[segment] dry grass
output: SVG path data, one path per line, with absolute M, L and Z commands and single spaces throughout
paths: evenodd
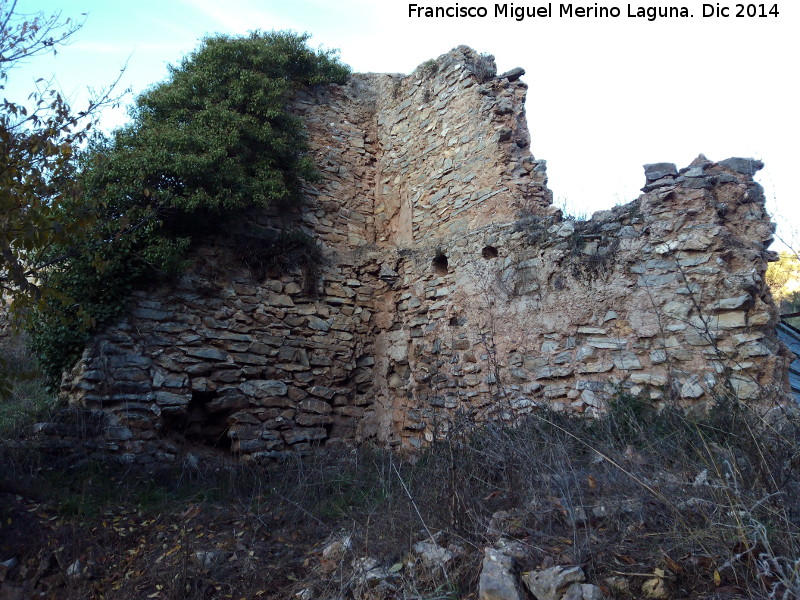
M 478 430 L 453 424 L 450 436 L 412 458 L 369 447 L 321 452 L 265 470 L 207 456 L 200 464 L 149 475 L 91 463 L 74 468 L 6 452 L 4 463 L 18 466 L 4 470 L 0 562 L 16 554 L 20 565 L 8 573 L 9 585 L 27 583 L 29 590 L 53 598 L 290 598 L 475 598 L 483 548 L 502 538 L 516 542 L 522 571 L 557 564 L 577 564 L 613 598 L 638 598 L 644 578 L 661 569 L 672 598 L 795 598 L 800 591 L 797 558 L 800 554 L 799 436 L 796 421 L 768 424 L 743 406 L 723 404 L 700 420 L 675 411 L 651 412 L 636 399 L 622 396 L 605 418 L 590 421 L 542 411 L 515 428 L 492 425 Z M 412 548 L 422 540 L 448 550 L 453 558 L 444 564 L 428 565 Z
M 0 365 L 0 384 L 0 388 L 6 388 L 0 396 L 0 443 L 17 437 L 24 432 L 26 426 L 50 413 L 54 409 L 56 402 L 53 394 L 49 391 L 33 358 L 28 351 L 24 336 L 1 336 L 0 341 L 0 357 L 3 361 Z
M 24 598 L 207 600 L 220 598 L 416 599 L 475 598 L 484 548 L 502 541 L 512 544 L 520 571 L 559 565 L 580 565 L 609 598 L 640 598 L 642 582 L 659 572 L 671 598 L 741 598 L 787 600 L 800 597 L 800 427 L 793 413 L 768 420 L 748 407 L 722 398 L 710 413 L 695 417 L 671 408 L 656 413 L 646 401 L 620 393 L 602 419 L 584 419 L 542 410 L 513 427 L 492 423 L 477 429 L 467 419 L 451 422 L 448 435 L 421 452 L 407 457 L 377 447 L 322 449 L 308 457 L 295 457 L 268 469 L 236 462 L 229 456 L 194 450 L 197 459 L 154 474 L 91 461 L 73 465 L 19 442 L 20 432 L 52 404 L 23 350 L 6 351 L 18 372 L 30 372 L 31 378 L 18 378 L 14 398 L 3 406 L 0 453 L 0 562 L 17 560 L 16 565 L 0 568 L 0 585 Z M 449 560 L 427 561 L 413 548 L 421 541 L 446 552 Z

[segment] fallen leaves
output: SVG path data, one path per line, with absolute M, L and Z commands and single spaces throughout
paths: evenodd
M 662 553 L 663 558 L 669 570 L 676 575 L 683 575 L 685 572 L 684 568 L 667 554 L 666 553 Z

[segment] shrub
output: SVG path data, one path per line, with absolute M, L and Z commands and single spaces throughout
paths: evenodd
M 291 230 L 287 231 L 268 229 L 252 225 L 245 225 L 232 234 L 237 259 L 248 267 L 256 279 L 262 279 L 267 276 L 278 276 L 299 270 L 303 273 L 306 293 L 314 295 L 317 279 L 317 269 L 323 259 L 321 251 L 313 238 L 300 230 Z

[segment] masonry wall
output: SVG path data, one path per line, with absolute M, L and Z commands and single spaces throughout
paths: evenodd
M 389 336 L 393 341 L 386 360 L 388 404 L 393 410 L 389 428 L 413 446 L 444 432 L 457 414 L 476 420 L 488 418 L 512 419 L 545 404 L 558 410 L 595 414 L 605 408 L 609 399 L 621 391 L 649 398 L 655 405 L 702 409 L 722 396 L 745 401 L 772 401 L 785 397 L 786 353 L 774 334 L 778 317 L 764 280 L 772 229 L 764 209 L 761 189 L 750 177 L 759 164 L 750 160 L 734 159 L 716 164 L 701 158 L 680 173 L 663 164 L 672 174 L 648 180 L 647 193 L 628 205 L 597 213 L 589 221 L 581 222 L 536 216 L 474 230 L 449 240 L 445 246 L 419 246 L 404 256 L 399 269 L 403 276 L 394 291 L 395 312 Z M 437 267 L 436 252 L 447 255 L 447 273 Z
M 644 195 L 629 205 L 598 213 L 588 222 L 566 221 L 552 205 L 543 162 L 531 157 L 523 104 L 527 88 L 516 71 L 496 78 L 492 60 L 460 47 L 408 75 L 354 75 L 350 83 L 297 96 L 293 107 L 307 122 L 311 149 L 323 176 L 296 209 L 248 217 L 265 229 L 306 231 L 318 240 L 324 259 L 316 272 L 300 269 L 262 272 L 244 264 L 234 236 L 212 240 L 196 251 L 193 270 L 178 281 L 136 293 L 129 317 L 95 338 L 61 388 L 72 404 L 94 414 L 93 438 L 82 442 L 87 449 L 133 462 L 175 461 L 190 442 L 229 451 L 253 460 L 271 460 L 321 444 L 373 440 L 412 448 L 443 434 L 456 415 L 512 420 L 544 404 L 563 410 L 596 413 L 620 389 L 660 402 L 700 407 L 724 393 L 746 401 L 784 397 L 787 355 L 775 336 L 777 313 L 763 280 L 772 232 L 760 187 L 751 178 L 761 164 L 745 158 L 713 163 L 701 158 L 680 173 L 671 165 L 649 165 Z

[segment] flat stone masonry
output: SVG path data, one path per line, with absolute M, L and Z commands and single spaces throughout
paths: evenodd
M 136 293 L 129 317 L 97 336 L 63 382 L 62 391 L 72 405 L 96 416 L 87 449 L 125 461 L 168 462 L 179 459 L 188 442 L 220 448 L 255 461 L 273 460 L 323 444 L 374 439 L 386 445 L 414 448 L 445 434 L 455 418 L 514 420 L 544 404 L 558 410 L 597 414 L 621 391 L 647 398 L 655 404 L 703 408 L 721 395 L 752 402 L 785 401 L 787 389 L 787 353 L 775 334 L 778 313 L 764 280 L 773 231 L 760 186 L 751 179 L 762 163 L 738 158 L 715 163 L 700 157 L 684 170 L 667 163 L 646 165 L 644 194 L 629 204 L 598 212 L 588 221 L 570 220 L 553 207 L 543 161 L 533 159 L 523 105 L 528 86 L 514 73 L 496 77 L 493 59 L 461 46 L 407 75 L 355 74 L 346 86 L 331 86 L 297 96 L 292 109 L 307 122 L 311 150 L 323 179 L 306 189 L 307 201 L 292 211 L 260 215 L 256 220 L 266 227 L 299 228 L 316 237 L 325 258 L 315 274 L 297 269 L 260 276 L 232 260 L 237 248 L 224 240 L 196 250 L 191 271 L 172 284 Z

